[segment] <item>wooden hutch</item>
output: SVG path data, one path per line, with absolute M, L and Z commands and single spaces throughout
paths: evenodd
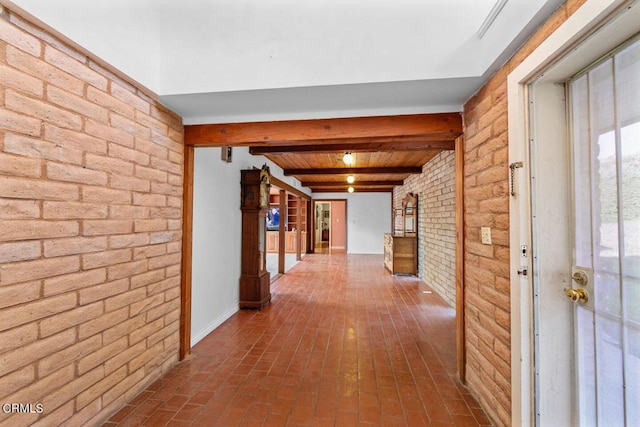
M 402 201 L 402 208 L 394 209 L 393 214 L 393 232 L 384 235 L 384 266 L 393 274 L 401 274 L 418 275 L 417 260 L 417 238 L 418 230 L 417 225 L 418 196 L 412 193 L 408 193 Z

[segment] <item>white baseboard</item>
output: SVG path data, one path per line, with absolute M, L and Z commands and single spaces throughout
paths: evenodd
M 219 316 L 215 319 L 209 324 L 201 330 L 197 332 L 192 334 L 191 339 L 191 345 L 192 347 L 223 323 L 233 315 L 239 311 L 239 308 L 236 304 L 236 306 L 228 310 Z

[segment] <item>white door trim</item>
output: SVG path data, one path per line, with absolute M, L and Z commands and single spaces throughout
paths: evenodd
M 532 317 L 533 297 L 530 284 L 532 264 L 531 257 L 521 257 L 521 245 L 531 248 L 531 191 L 529 186 L 530 164 L 528 153 L 529 126 L 527 85 L 552 65 L 570 52 L 578 43 L 589 35 L 596 32 L 622 8 L 630 3 L 637 5 L 637 1 L 631 2 L 623 0 L 588 0 L 518 66 L 508 75 L 507 82 L 509 145 L 509 164 L 523 161 L 523 168 L 515 170 L 515 196 L 510 197 L 510 223 L 511 321 L 511 409 L 512 425 L 527 426 L 536 425 L 534 396 L 533 343 L 534 326 Z M 526 266 L 528 276 L 517 275 L 517 271 Z M 593 53 L 587 52 L 587 57 Z

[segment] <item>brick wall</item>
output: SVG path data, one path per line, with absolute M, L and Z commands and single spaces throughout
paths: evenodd
M 402 200 L 407 193 L 412 192 L 418 195 L 418 264 L 420 278 L 453 307 L 455 307 L 455 151 L 442 151 L 424 166 L 422 174 L 418 175 L 413 175 L 405 180 L 403 187 L 396 187 L 393 194 L 393 200 L 394 208 L 402 208 Z
M 179 337 L 183 130 L 180 118 L 107 69 L 38 28 L 5 10 L 0 16 L 0 403 L 42 403 L 44 411 L 40 414 L 0 414 L 0 425 L 58 425 L 67 419 L 68 425 L 97 425 L 177 361 Z
M 499 426 L 511 424 L 510 332 L 509 207 L 508 171 L 507 75 L 517 66 L 549 35 L 563 23 L 586 0 L 568 0 L 536 32 L 521 48 L 464 107 L 465 143 L 465 301 L 467 380 L 468 386 L 493 422 Z M 482 226 L 492 227 L 492 245 L 481 245 L 480 230 Z

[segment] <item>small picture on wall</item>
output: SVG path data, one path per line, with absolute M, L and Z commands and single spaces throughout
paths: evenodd
M 330 212 L 331 211 L 324 211 L 324 218 L 327 219 L 329 218 Z

